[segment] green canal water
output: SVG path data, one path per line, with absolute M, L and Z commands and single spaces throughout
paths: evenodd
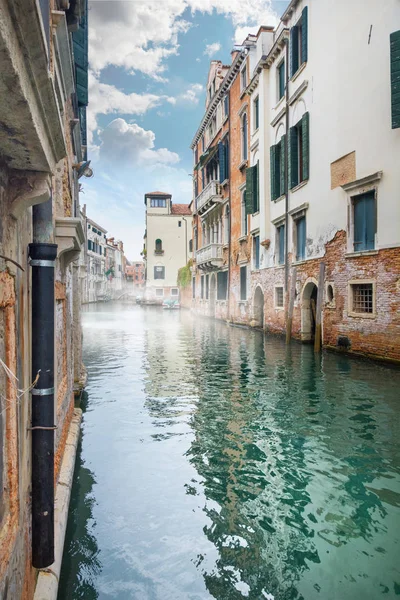
M 316 357 L 311 348 L 294 343 L 288 349 L 280 338 L 263 337 L 262 333 L 194 317 L 185 311 L 170 311 L 111 303 L 89 306 L 83 316 L 84 334 L 84 359 L 89 375 L 87 391 L 80 402 L 84 412 L 82 437 L 77 459 L 58 600 L 200 600 L 212 598 L 220 600 L 315 600 L 369 600 L 398 598 L 400 589 L 400 370 L 329 353 Z

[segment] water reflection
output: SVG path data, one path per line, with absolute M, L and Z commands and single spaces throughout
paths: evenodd
M 399 370 L 330 354 L 315 356 L 311 348 L 295 344 L 287 348 L 280 339 L 265 337 L 260 333 L 207 320 L 194 320 L 186 313 L 109 306 L 86 315 L 85 350 L 90 376 L 90 408 L 85 417 L 84 453 L 96 473 L 94 513 L 81 516 L 99 549 L 72 564 L 62 580 L 65 587 L 74 579 L 73 598 L 160 600 L 240 599 L 374 600 L 382 594 L 389 599 L 400 594 L 398 565 L 400 486 L 400 458 L 398 402 Z M 87 560 L 93 572 L 91 596 L 78 589 Z M 71 534 L 76 543 L 88 533 L 76 531 Z

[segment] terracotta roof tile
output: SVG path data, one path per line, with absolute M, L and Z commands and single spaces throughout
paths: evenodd
M 172 214 L 181 215 L 186 215 L 190 216 L 192 213 L 188 205 L 184 204 L 172 204 L 171 211 Z

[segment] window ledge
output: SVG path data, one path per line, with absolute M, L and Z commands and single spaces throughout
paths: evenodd
M 274 265 L 276 269 L 284 269 L 285 265 L 284 263 L 277 263 Z M 296 264 L 294 263 L 293 263 L 291 264 Z
M 284 306 L 276 306 L 274 307 L 276 311 L 284 311 Z
M 224 180 L 220 185 L 224 187 L 227 185 L 228 185 L 229 181 L 228 177 L 227 179 Z
M 306 259 L 297 260 L 292 262 L 291 265 L 292 266 L 299 266 L 305 264 L 310 260 L 313 258 L 307 259 L 309 258 L 304 258 Z
M 248 163 L 248 159 L 244 159 L 246 160 L 241 160 L 243 161 L 239 164 L 238 168 L 239 170 L 243 170 L 244 167 L 247 167 Z
M 378 255 L 380 251 L 373 249 L 375 250 L 370 250 L 355 252 L 350 252 L 345 254 L 345 258 L 355 258 L 367 256 L 371 256 Z
M 243 235 L 240 237 L 238 239 L 239 242 L 247 241 L 248 239 L 248 235 L 246 234 L 247 235 Z
M 257 127 L 257 128 L 253 130 L 252 135 L 254 135 L 258 133 L 259 131 L 259 127 Z
M 348 317 L 356 318 L 375 319 L 377 315 L 375 314 L 377 313 L 356 313 L 349 311 L 348 313 Z
M 276 203 L 284 199 L 286 195 L 284 194 L 282 195 L 272 201 Z
M 259 216 L 260 212 L 259 210 L 251 214 L 252 218 L 253 217 Z
M 291 189 L 290 190 L 291 193 L 293 193 L 305 186 L 307 184 L 309 180 L 308 179 L 301 182 Z
M 229 115 L 225 115 L 225 117 L 223 119 L 222 123 L 223 125 L 228 121 Z
M 229 245 L 228 243 L 224 243 L 223 245 L 223 249 L 228 249 Z
M 278 110 L 280 107 L 285 97 L 285 93 L 278 101 L 275 106 L 273 110 Z
M 303 72 L 307 65 L 307 62 L 303 62 L 295 73 L 290 79 L 291 82 L 294 82 L 302 72 Z

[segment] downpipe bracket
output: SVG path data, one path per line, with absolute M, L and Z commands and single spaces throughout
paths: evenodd
M 55 388 L 53 387 L 49 388 L 43 388 L 41 389 L 37 388 L 33 388 L 29 391 L 32 395 L 41 396 L 46 396 L 51 395 L 55 393 Z

